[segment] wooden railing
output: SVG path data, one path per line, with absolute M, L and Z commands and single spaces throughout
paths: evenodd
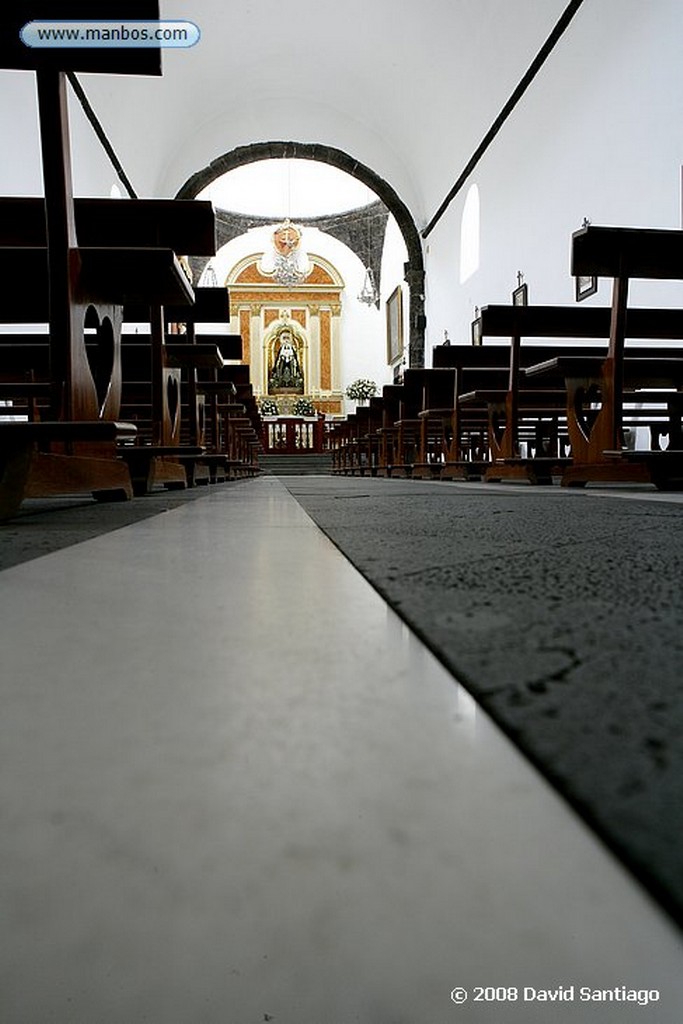
M 263 419 L 262 441 L 265 454 L 293 454 L 320 453 L 326 450 L 326 438 L 325 421 L 323 417 L 314 418 L 292 417 L 280 417 L 276 419 Z

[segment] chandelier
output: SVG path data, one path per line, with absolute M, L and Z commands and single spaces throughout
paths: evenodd
M 359 302 L 368 306 L 378 305 L 379 297 L 373 271 L 370 265 L 372 261 L 373 247 L 373 228 L 371 200 L 372 196 L 371 190 L 366 186 L 367 200 L 366 206 L 360 212 L 361 219 L 359 227 L 364 227 L 365 235 L 365 271 L 362 289 L 356 298 Z
M 369 306 L 377 304 L 377 292 L 375 284 L 373 271 L 370 267 L 366 267 L 363 287 L 357 297 L 358 301 Z
M 218 287 L 218 279 L 212 262 L 209 260 L 202 277 L 203 286 L 213 288 Z

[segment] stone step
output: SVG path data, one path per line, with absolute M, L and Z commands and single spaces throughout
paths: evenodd
M 331 457 L 329 453 L 320 454 L 292 455 L 274 455 L 264 454 L 259 456 L 259 465 L 262 473 L 279 476 L 298 475 L 329 475 L 331 471 Z

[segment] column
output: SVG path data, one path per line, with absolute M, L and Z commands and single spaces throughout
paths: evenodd
M 331 373 L 330 390 L 334 392 L 341 392 L 341 318 L 342 308 L 341 303 L 331 306 Z
M 328 393 L 332 388 L 332 312 L 330 308 L 321 308 L 319 315 L 320 347 L 320 389 Z

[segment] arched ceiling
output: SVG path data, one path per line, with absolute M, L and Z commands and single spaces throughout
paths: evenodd
M 192 50 L 164 50 L 162 79 L 81 76 L 82 84 L 139 195 L 174 195 L 189 177 L 223 153 L 250 143 L 285 139 L 334 146 L 350 154 L 388 181 L 408 206 L 419 228 L 431 218 L 567 6 L 563 0 L 422 0 L 415 2 L 388 0 L 299 0 L 293 5 L 277 0 L 245 0 L 240 4 L 208 0 L 161 0 L 162 18 L 195 21 L 203 36 Z M 576 17 L 590 17 L 591 3 L 585 3 Z M 571 28 L 559 45 L 572 46 Z M 544 88 L 541 75 L 532 88 Z

